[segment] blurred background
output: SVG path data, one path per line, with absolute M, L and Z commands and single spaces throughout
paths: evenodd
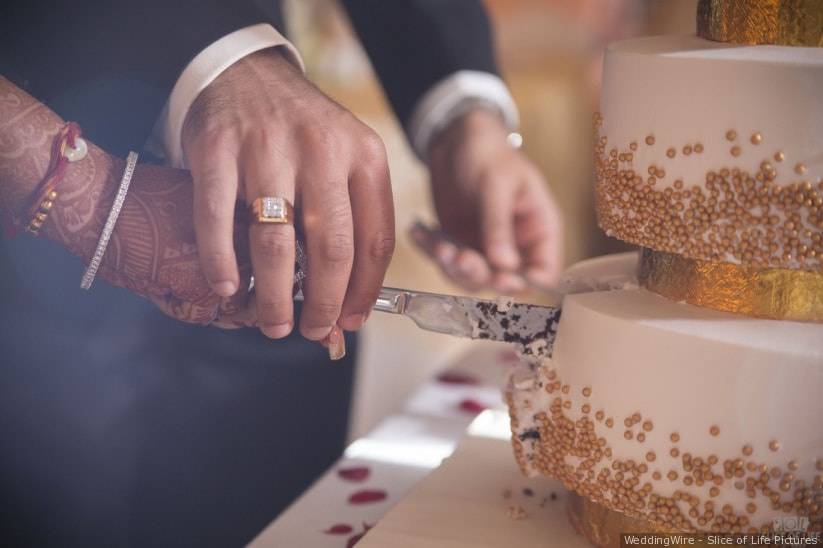
M 624 250 L 618 242 L 606 238 L 596 226 L 593 202 L 592 115 L 597 110 L 603 50 L 608 42 L 633 36 L 695 32 L 696 0 L 485 0 L 495 30 L 498 63 L 520 109 L 524 149 L 545 175 L 566 217 L 565 255 L 566 266 L 588 257 Z M 355 113 L 382 136 L 387 146 L 393 184 L 399 243 L 385 285 L 427 291 L 460 292 L 448 284 L 412 243 L 405 233 L 415 220 L 433 221 L 426 169 L 414 157 L 341 7 L 333 0 L 290 0 L 285 8 L 291 37 L 304 57 L 310 78 L 324 91 Z M 382 417 L 396 410 L 418 385 L 467 351 L 467 342 L 421 331 L 405 318 L 383 315 L 369 322 L 363 332 L 349 439 L 357 438 L 370 430 Z M 539 302 L 541 295 L 527 295 L 519 298 Z

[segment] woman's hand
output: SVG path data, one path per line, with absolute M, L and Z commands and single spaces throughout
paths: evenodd
M 256 317 L 243 310 L 247 304 L 247 292 L 243 289 L 228 297 L 221 297 L 212 290 L 201 268 L 192 221 L 192 187 L 190 174 L 186 171 L 143 164 L 137 168 L 98 275 L 114 285 L 123 287 L 150 299 L 165 313 L 179 320 L 199 324 L 215 324 L 222 327 L 236 327 L 256 324 Z M 250 266 L 245 238 L 238 238 L 237 244 L 241 282 L 247 289 L 249 282 Z M 97 223 L 104 222 L 110 200 L 102 200 L 106 207 L 96 209 Z M 246 234 L 247 225 L 241 216 L 235 223 L 237 234 Z M 122 161 L 113 159 L 114 174 L 122 172 Z M 65 208 L 57 214 L 58 221 L 71 213 L 71 208 Z M 118 181 L 109 181 L 107 188 L 116 188 Z M 231 319 L 242 311 L 243 321 Z
M 227 327 L 257 323 L 252 308 L 246 307 L 246 291 L 241 291 L 226 300 L 212 291 L 200 268 L 192 223 L 192 188 L 189 172 L 147 165 L 139 165 L 98 274 L 100 278 L 149 298 L 164 312 L 182 321 L 204 324 L 215 322 Z M 64 123 L 55 113 L 4 78 L 0 77 L 0 208 L 6 221 L 15 218 L 27 223 L 29 219 L 22 219 L 27 203 L 48 166 L 53 139 Z M 119 184 L 125 162 L 108 154 L 90 143 L 87 158 L 70 164 L 58 187 L 59 195 L 40 233 L 62 245 L 87 262 L 93 253 Z M 238 242 L 241 271 L 248 280 L 249 263 L 244 245 Z
M 528 284 L 544 288 L 555 282 L 561 269 L 563 236 L 561 215 L 540 172 L 523 154 L 508 144 L 508 132 L 498 114 L 485 109 L 475 109 L 455 122 L 436 138 L 429 151 L 429 164 L 435 207 L 440 221 L 441 231 L 431 231 L 420 225 L 412 229 L 413 238 L 453 281 L 469 290 L 491 288 L 504 293 L 514 293 L 524 290 Z

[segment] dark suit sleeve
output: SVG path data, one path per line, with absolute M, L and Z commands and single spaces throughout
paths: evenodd
M 343 0 L 354 26 L 359 35 L 385 89 L 396 114 L 406 128 L 415 105 L 420 97 L 440 80 L 459 70 L 472 70 L 497 73 L 490 22 L 481 0 Z
M 0 6 L 0 70 L 30 93 L 51 106 L 63 117 L 80 121 L 87 135 L 115 149 L 138 148 L 144 143 L 179 74 L 197 54 L 219 38 L 246 26 L 272 20 L 249 0 L 13 0 Z M 87 103 L 93 100 L 93 113 Z

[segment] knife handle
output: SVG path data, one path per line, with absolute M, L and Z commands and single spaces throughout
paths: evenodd
M 373 309 L 376 311 L 386 312 L 396 314 L 403 314 L 407 303 L 408 295 L 406 291 L 399 289 L 382 287 Z

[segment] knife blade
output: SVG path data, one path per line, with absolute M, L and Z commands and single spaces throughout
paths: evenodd
M 425 330 L 466 338 L 499 341 L 514 344 L 523 355 L 538 357 L 551 357 L 562 308 L 498 300 L 488 300 L 383 287 L 373 310 L 403 315 L 413 320 L 417 326 Z

